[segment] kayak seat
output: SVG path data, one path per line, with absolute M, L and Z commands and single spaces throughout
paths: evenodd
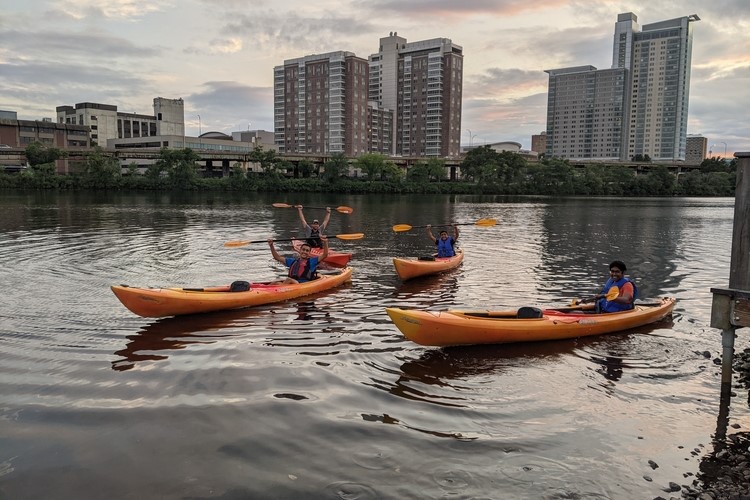
M 534 307 L 520 307 L 517 312 L 516 318 L 521 319 L 536 319 L 543 318 L 543 313 L 541 309 Z
M 435 261 L 435 257 L 433 256 L 421 256 L 417 258 L 420 261 Z
M 230 292 L 240 292 L 249 291 L 251 287 L 250 288 L 250 283 L 246 281 L 235 281 L 231 283 L 230 288 Z

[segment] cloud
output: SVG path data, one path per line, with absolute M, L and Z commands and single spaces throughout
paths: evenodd
M 273 87 L 253 87 L 234 81 L 210 81 L 201 85 L 201 90 L 187 97 L 186 102 L 190 103 L 191 110 L 186 112 L 186 123 L 191 123 L 195 129 L 195 136 L 198 131 L 197 117 L 191 116 L 200 114 L 202 131 L 215 130 L 227 133 L 245 128 L 241 124 L 247 126 L 248 122 L 252 123 L 252 129 L 273 130 L 272 114 L 273 104 Z
M 465 0 L 458 2 L 454 0 L 371 0 L 355 2 L 360 6 L 378 12 L 387 12 L 405 15 L 421 16 L 427 13 L 431 15 L 440 16 L 464 17 L 474 15 L 512 16 L 520 13 L 564 6 L 569 4 L 561 0 Z
M 65 15 L 78 20 L 86 18 L 102 18 L 123 19 L 128 20 L 135 19 L 139 19 L 152 13 L 172 8 L 172 2 L 157 1 L 153 0 L 148 2 L 137 1 L 133 0 L 61 0 L 56 5 L 56 9 Z
M 230 54 L 240 52 L 243 48 L 243 41 L 239 38 L 226 38 L 222 39 L 214 39 L 210 41 L 206 47 L 196 47 L 194 46 L 184 49 L 184 53 L 193 54 L 211 55 L 222 54 Z
M 86 57 L 89 61 L 92 57 L 99 59 L 111 59 L 115 54 L 116 57 L 149 58 L 155 57 L 161 54 L 161 49 L 145 46 L 139 46 L 127 39 L 101 32 L 81 33 L 74 33 L 55 31 L 47 31 L 43 33 L 13 30 L 0 30 L 0 44 L 6 52 L 16 54 L 22 57 L 32 59 L 40 58 L 58 61 L 62 58 Z

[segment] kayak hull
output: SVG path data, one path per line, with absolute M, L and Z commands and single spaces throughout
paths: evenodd
M 335 266 L 342 267 L 346 266 L 352 257 L 352 253 L 346 253 L 331 251 L 329 247 L 328 257 L 322 261 Z M 320 257 L 324 249 L 315 247 L 311 249 L 311 256 Z M 294 250 L 299 252 L 299 247 L 305 242 L 301 240 L 295 240 L 292 242 Z
M 463 260 L 463 251 L 459 249 L 454 257 L 444 258 L 435 258 L 435 260 L 423 260 L 413 259 L 393 258 L 393 264 L 400 279 L 404 281 L 415 278 L 444 272 L 455 268 L 459 266 Z
M 615 313 L 597 314 L 576 308 L 543 310 L 541 318 L 517 319 L 518 310 L 502 311 L 464 311 L 452 310 L 439 312 L 386 308 L 389 317 L 406 338 L 416 343 L 427 346 L 448 346 L 542 341 L 564 339 L 618 332 L 660 321 L 672 313 L 675 299 L 665 297 L 652 304 L 636 305 L 634 310 Z
M 142 317 L 164 317 L 252 307 L 291 299 L 331 289 L 351 280 L 352 268 L 345 268 L 336 274 L 326 274 L 313 281 L 297 284 L 283 284 L 251 283 L 250 291 L 236 292 L 229 292 L 229 285 L 203 288 L 141 288 L 124 285 L 110 287 L 112 291 L 124 306 L 132 312 Z

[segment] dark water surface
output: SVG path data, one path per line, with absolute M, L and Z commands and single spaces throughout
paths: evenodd
M 727 285 L 734 199 L 562 199 L 443 196 L 318 196 L 147 195 L 1 194 L 0 199 L 0 357 L 0 498 L 472 498 L 651 498 L 662 495 L 669 482 L 688 484 L 711 448 L 719 410 L 720 368 L 711 361 L 721 353 L 720 332 L 710 328 L 711 287 Z M 607 263 L 615 258 L 625 260 L 645 299 L 667 295 L 679 299 L 672 320 L 623 334 L 535 344 L 434 349 L 407 342 L 388 319 L 384 307 L 501 309 L 524 305 L 562 305 L 593 291 L 607 278 Z M 353 251 L 353 283 L 323 294 L 254 309 L 159 320 L 139 318 L 125 309 L 108 289 L 113 283 L 146 286 L 198 286 L 224 284 L 237 279 L 268 280 L 283 274 L 264 243 L 231 249 L 222 247 L 225 240 L 291 237 L 297 229 L 296 210 L 271 208 L 273 202 L 353 206 L 353 215 L 333 214 L 329 233 L 365 232 L 365 240 L 332 242 L 333 249 Z M 471 223 L 481 218 L 496 218 L 497 227 L 460 226 L 466 257 L 462 267 L 449 274 L 402 284 L 395 275 L 390 257 L 423 255 L 431 248 L 422 228 L 395 234 L 392 224 Z M 730 424 L 750 425 L 750 413 L 744 393 L 732 399 Z M 307 209 L 308 219 L 323 217 L 323 211 Z M 736 348 L 747 346 L 741 333 Z

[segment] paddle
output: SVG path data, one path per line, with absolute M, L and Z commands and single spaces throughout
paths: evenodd
M 497 221 L 494 219 L 480 219 L 473 223 L 454 223 L 431 225 L 433 227 L 445 227 L 463 225 L 476 225 L 482 227 L 487 227 L 496 225 Z M 401 232 L 408 231 L 414 228 L 423 228 L 427 227 L 426 225 L 414 226 L 406 224 L 397 224 L 392 227 L 393 231 L 397 232 Z
M 263 243 L 269 241 L 266 239 L 264 240 L 241 240 L 229 241 L 223 244 L 226 247 L 237 247 L 244 246 L 255 243 Z M 350 233 L 348 234 L 340 234 L 327 236 L 328 240 L 332 238 L 344 240 L 358 240 L 364 238 L 364 233 Z M 316 238 L 320 237 L 313 237 L 309 238 L 301 237 L 296 238 L 278 239 L 274 239 L 273 242 L 286 241 L 303 240 Z
M 619 288 L 616 286 L 612 286 L 605 296 L 606 300 L 609 301 L 613 300 L 618 297 L 619 293 Z M 577 306 L 577 305 L 595 301 L 596 299 L 592 297 L 580 299 L 573 299 L 571 302 L 571 306 Z
M 353 213 L 353 208 L 346 206 L 340 206 L 333 209 L 341 213 L 348 214 Z M 292 205 L 284 203 L 273 203 L 272 206 L 279 208 L 296 208 L 298 205 Z M 329 207 L 307 207 L 305 208 L 320 209 L 325 209 Z

